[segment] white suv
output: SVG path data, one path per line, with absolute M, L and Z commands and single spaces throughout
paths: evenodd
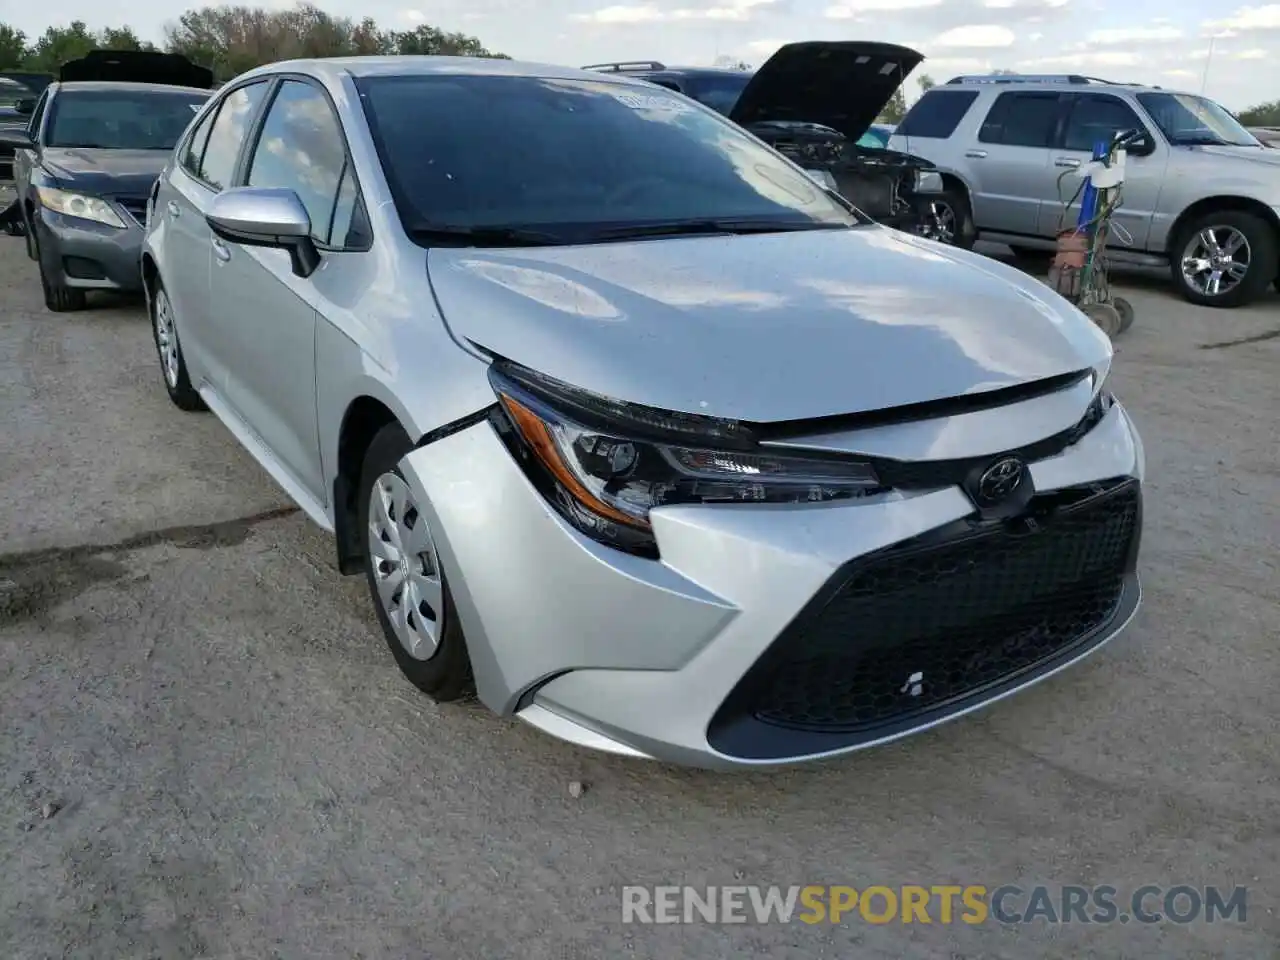
M 956 78 L 923 94 L 897 128 L 889 146 L 931 160 L 943 174 L 962 246 L 978 238 L 1009 244 L 1021 256 L 1052 251 L 1057 233 L 1075 225 L 1080 206 L 1076 168 L 1091 159 L 1095 145 L 1121 131 L 1139 130 L 1144 136 L 1128 150 L 1123 197 L 1110 241 L 1112 257 L 1148 265 L 1168 265 L 1175 285 L 1186 299 L 1205 306 L 1237 307 L 1256 299 L 1277 278 L 1280 225 L 1280 152 L 1267 149 L 1216 102 L 1197 95 L 1073 75 L 1045 76 L 998 75 Z

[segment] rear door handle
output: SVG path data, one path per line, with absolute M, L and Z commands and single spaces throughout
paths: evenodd
M 222 262 L 228 262 L 231 258 L 231 253 L 229 248 L 220 240 L 215 238 L 212 242 L 212 245 L 215 256 Z
M 169 216 L 177 218 L 181 213 L 181 209 L 177 203 L 173 201 L 167 201 L 167 209 Z
M 1080 159 L 1065 157 L 1059 157 L 1055 159 L 1055 166 L 1067 168 L 1078 168 L 1081 164 Z
M 974 149 L 966 151 L 965 157 L 975 159 L 979 159 L 986 158 L 988 154 L 985 150 Z

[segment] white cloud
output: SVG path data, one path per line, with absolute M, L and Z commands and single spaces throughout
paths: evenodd
M 1234 58 L 1238 60 L 1260 60 L 1267 59 L 1270 55 L 1267 50 L 1259 48 L 1253 48 L 1235 53 Z
M 1220 29 L 1245 31 L 1256 30 L 1280 30 L 1280 3 L 1262 6 L 1238 8 L 1232 17 L 1217 21 L 1207 21 L 1202 25 L 1209 30 Z
M 1044 34 L 1036 32 L 1029 35 L 1027 39 L 1033 43 L 1037 42 L 1043 39 Z
M 650 4 L 609 6 L 586 14 L 576 14 L 571 18 L 576 21 L 606 25 L 646 24 L 667 21 L 720 21 L 741 22 L 750 20 L 755 9 L 773 4 L 778 0 L 728 0 L 716 7 L 665 9 Z
M 1117 45 L 1168 42 L 1180 40 L 1184 35 L 1182 30 L 1171 26 L 1150 26 L 1148 27 L 1136 27 L 1101 29 L 1092 31 L 1087 38 L 1087 43 L 1099 45 Z
M 864 14 L 892 12 L 905 9 L 922 9 L 942 6 L 943 0 L 843 0 L 843 2 L 830 6 L 822 13 L 826 19 L 860 19 Z
M 1025 68 L 1069 68 L 1133 66 L 1140 64 L 1143 60 L 1137 53 L 1125 51 L 1100 51 L 1082 52 L 1039 58 L 1021 61 L 1018 65 Z
M 1183 78 L 1193 77 L 1198 76 L 1194 70 L 1180 69 L 1172 69 L 1164 71 L 1162 75 L 1170 77 Z
M 946 48 L 1002 48 L 1012 46 L 1016 40 L 1016 35 L 1009 28 L 997 25 L 970 25 L 953 28 L 933 39 L 931 46 Z

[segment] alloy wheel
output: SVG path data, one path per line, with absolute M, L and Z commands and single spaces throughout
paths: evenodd
M 173 324 L 172 309 L 166 293 L 162 289 L 156 291 L 154 299 L 154 325 L 156 341 L 166 382 L 171 389 L 177 389 L 179 377 L 179 358 L 176 332 Z
M 1221 225 L 1205 227 L 1189 240 L 1183 252 L 1181 266 L 1183 280 L 1190 289 L 1205 297 L 1216 297 L 1224 295 L 1235 289 L 1246 277 L 1251 261 L 1252 252 L 1248 239 L 1242 231 L 1232 226 Z
M 425 517 L 416 504 L 407 483 L 397 473 L 389 472 L 378 477 L 370 492 L 368 542 L 369 557 L 380 603 L 403 649 L 414 659 L 429 660 L 438 649 L 443 626 L 443 586 L 438 554 Z
M 953 244 L 956 234 L 956 215 L 952 206 L 945 201 L 935 201 L 930 203 L 930 223 L 924 228 L 923 233 L 927 238 L 946 244 Z

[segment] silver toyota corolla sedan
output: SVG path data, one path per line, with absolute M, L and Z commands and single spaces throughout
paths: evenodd
M 164 384 L 181 409 L 210 409 L 314 521 L 334 535 L 338 568 L 364 577 L 397 665 L 420 690 L 443 702 L 475 692 L 489 708 L 581 745 L 707 767 L 774 765 L 847 753 L 924 729 L 997 700 L 1069 666 L 1117 634 L 1137 611 L 1144 452 L 1131 420 L 1107 389 L 1110 341 L 1065 300 L 1010 267 L 873 224 L 798 168 L 711 110 L 641 80 L 508 61 L 427 57 L 284 62 L 250 72 L 223 87 L 188 129 L 151 197 L 143 266 Z

